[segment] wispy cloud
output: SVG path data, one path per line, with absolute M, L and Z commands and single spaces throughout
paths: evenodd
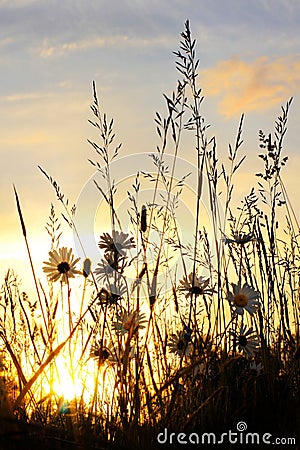
M 4 147 L 5 146 L 12 146 L 12 145 L 20 147 L 25 147 L 31 145 L 40 145 L 49 142 L 51 136 L 47 135 L 46 133 L 40 132 L 29 132 L 31 133 L 24 134 L 20 133 L 16 133 L 14 136 L 0 137 L 0 145 Z
M 0 48 L 6 47 L 7 46 L 13 42 L 13 39 L 11 37 L 8 37 L 0 39 Z
M 57 44 L 51 42 L 51 40 L 46 38 L 38 48 L 32 49 L 42 57 L 45 58 L 56 56 L 63 56 L 68 53 L 83 51 L 96 48 L 105 48 L 118 47 L 122 48 L 135 47 L 153 47 L 162 46 L 169 47 L 171 41 L 173 44 L 173 38 L 168 38 L 167 36 L 163 36 L 150 38 L 145 38 L 129 36 L 125 34 L 121 35 L 100 37 L 96 36 L 85 39 Z
M 10 103 L 14 102 L 18 102 L 35 100 L 48 99 L 55 96 L 54 95 L 53 93 L 33 92 L 31 93 L 16 93 L 8 95 L 1 97 L 1 101 Z
M 48 91 L 20 92 L 16 92 L 8 95 L 0 96 L 0 103 L 3 107 L 0 107 L 0 118 L 2 113 L 4 117 L 8 107 L 10 112 L 14 112 L 15 116 L 21 112 L 27 114 L 30 110 L 33 117 L 39 110 L 44 111 L 44 113 L 55 110 L 69 109 L 74 111 L 87 109 L 91 100 L 84 95 L 86 94 L 72 88 L 72 83 L 67 80 L 57 84 L 58 89 L 55 91 Z M 47 104 L 47 109 L 45 112 L 45 104 Z
M 35 153 L 35 148 L 43 145 L 46 153 L 53 143 L 66 139 L 65 135 L 66 129 L 69 125 L 68 119 L 64 122 L 56 119 L 63 110 L 67 118 L 72 116 L 72 120 L 78 121 L 77 128 L 80 128 L 80 119 L 84 124 L 85 114 L 89 108 L 90 99 L 80 92 L 73 90 L 65 90 L 62 95 L 62 90 L 58 89 L 57 91 L 49 92 L 38 91 L 29 93 L 16 92 L 5 96 L 0 96 L 0 119 L 3 125 L 3 129 L 0 138 L 0 148 L 6 149 L 10 146 L 11 151 L 17 152 L 21 152 L 25 149 L 29 150 L 31 155 Z M 19 159 L 20 167 L 23 167 Z
M 0 7 L 4 7 L 3 6 L 12 8 L 23 7 L 32 4 L 37 3 L 37 0 L 0 0 Z
M 214 96 L 218 97 L 219 111 L 222 115 L 229 117 L 237 115 L 243 112 L 267 110 L 275 104 L 277 105 L 300 91 L 300 57 L 296 58 L 289 57 L 270 59 L 267 57 L 260 57 L 251 62 L 244 61 L 236 57 L 229 60 L 219 62 L 215 66 L 200 72 L 201 82 L 206 96 Z

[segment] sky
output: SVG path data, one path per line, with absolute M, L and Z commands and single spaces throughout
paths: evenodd
M 0 0 L 0 150 L 1 154 L 0 181 L 0 250 L 1 276 L 11 266 L 21 271 L 28 262 L 14 199 L 13 183 L 18 192 L 34 261 L 40 266 L 46 258 L 51 241 L 45 229 L 52 202 L 60 215 L 60 209 L 50 184 L 38 169 L 38 164 L 56 180 L 67 197 L 82 209 L 80 220 L 84 223 L 86 211 L 83 206 L 85 196 L 93 197 L 92 219 L 96 214 L 99 200 L 98 193 L 89 191 L 94 170 L 87 160 L 96 157 L 86 139 L 96 136 L 91 125 L 92 81 L 95 80 L 102 109 L 115 121 L 116 140 L 123 143 L 119 154 L 123 159 L 117 176 L 122 179 L 133 177 L 133 168 L 147 161 L 145 155 L 155 151 L 158 140 L 155 130 L 154 116 L 156 111 L 165 112 L 163 93 L 170 95 L 175 88 L 178 77 L 172 52 L 177 50 L 186 19 L 190 20 L 193 35 L 197 42 L 197 54 L 200 60 L 198 79 L 205 97 L 203 112 L 211 125 L 210 132 L 217 137 L 219 155 L 225 159 L 229 142 L 234 142 L 241 114 L 245 113 L 242 154 L 247 155 L 236 185 L 237 195 L 243 197 L 256 181 L 253 175 L 259 169 L 258 148 L 258 130 L 272 131 L 274 121 L 280 112 L 280 106 L 293 96 L 284 153 L 290 158 L 283 177 L 299 218 L 300 206 L 298 174 L 300 166 L 298 135 L 300 111 L 300 4 L 298 0 L 140 0 L 87 2 L 83 0 Z M 182 149 L 181 158 L 195 164 L 195 151 L 187 145 Z M 108 225 L 107 217 L 100 218 L 101 226 Z M 63 244 L 71 245 L 70 235 Z M 120 209 L 126 203 L 120 199 Z

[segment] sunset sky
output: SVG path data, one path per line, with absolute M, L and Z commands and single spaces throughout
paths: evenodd
M 153 0 L 101 1 L 87 2 L 83 0 L 0 0 L 0 59 L 1 67 L 0 99 L 1 199 L 0 205 L 1 225 L 0 246 L 1 276 L 11 264 L 20 269 L 19 261 L 27 261 L 12 188 L 14 182 L 19 194 L 30 243 L 37 264 L 46 259 L 50 243 L 45 227 L 50 211 L 51 202 L 57 205 L 54 191 L 37 167 L 42 166 L 61 186 L 71 203 L 75 203 L 94 171 L 88 160 L 95 156 L 86 139 L 94 137 L 94 131 L 87 121 L 92 118 L 89 107 L 92 101 L 92 81 L 95 80 L 102 106 L 109 116 L 114 118 L 117 143 L 123 142 L 120 155 L 126 157 L 124 171 L 119 177 L 130 177 L 130 155 L 154 152 L 158 141 L 155 130 L 154 117 L 156 111 L 165 111 L 162 93 L 170 94 L 175 87 L 178 76 L 175 69 L 173 51 L 177 50 L 180 36 L 186 19 L 190 20 L 193 35 L 197 40 L 197 53 L 200 60 L 199 81 L 205 96 L 203 111 L 211 125 L 210 133 L 216 135 L 219 153 L 225 159 L 229 141 L 233 144 L 241 114 L 245 113 L 242 155 L 247 154 L 237 186 L 237 195 L 244 196 L 256 182 L 254 174 L 259 169 L 258 148 L 258 130 L 272 131 L 274 121 L 280 112 L 280 106 L 293 96 L 285 152 L 290 158 L 283 176 L 298 217 L 300 210 L 299 182 L 298 175 L 300 167 L 299 132 L 300 102 L 300 4 L 298 0 Z M 192 163 L 196 161 L 194 148 L 182 148 L 181 157 Z

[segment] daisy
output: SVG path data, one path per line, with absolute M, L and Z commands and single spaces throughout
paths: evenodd
M 175 333 L 171 334 L 170 339 L 168 344 L 170 352 L 175 353 L 175 354 L 180 356 L 182 355 L 189 356 L 192 350 L 192 344 L 189 339 L 186 335 L 186 331 L 182 331 Z
M 96 342 L 95 344 L 91 346 L 90 357 L 96 360 L 98 360 L 100 366 L 101 365 L 106 361 L 109 361 L 113 354 L 113 352 L 114 348 L 112 342 L 108 345 L 106 345 L 106 341 L 104 339 L 104 344 L 103 342 L 102 346 L 100 342 Z
M 116 304 L 125 295 L 127 291 L 126 286 L 122 285 L 118 282 L 118 288 L 116 285 L 110 284 L 109 289 L 105 289 L 103 286 L 97 295 L 98 300 L 99 298 L 99 303 L 102 305 L 109 305 Z
M 139 314 L 136 310 L 129 313 L 125 312 L 121 315 L 117 315 L 117 321 L 113 321 L 113 327 L 117 333 L 123 335 L 129 332 L 133 336 L 137 331 L 139 329 L 145 328 L 146 317 L 144 313 Z
M 125 363 L 129 361 L 127 360 L 134 359 L 135 357 L 135 347 L 133 346 L 127 347 L 127 350 L 121 346 L 116 347 L 112 346 L 110 356 L 108 357 L 108 361 L 110 364 L 114 364 Z
M 259 307 L 259 301 L 256 300 L 259 298 L 259 293 L 245 283 L 241 289 L 241 283 L 237 284 L 232 284 L 233 288 L 233 292 L 228 292 L 228 300 L 231 305 L 235 310 L 236 314 L 243 314 L 245 309 L 252 315 L 256 312 Z
M 110 252 L 116 253 L 126 257 L 126 251 L 131 248 L 135 248 L 135 245 L 133 237 L 129 237 L 129 234 L 113 230 L 112 233 L 112 237 L 109 233 L 105 233 L 100 236 L 100 240 L 98 245 L 100 249 L 104 249 L 105 253 Z
M 262 365 L 262 363 L 258 363 L 258 365 L 255 361 L 251 361 L 250 366 L 249 365 L 250 370 L 254 372 L 257 376 L 259 376 L 263 368 Z
M 63 247 L 58 250 L 54 250 L 49 252 L 50 260 L 46 262 L 44 261 L 45 266 L 43 267 L 43 271 L 48 275 L 49 280 L 54 282 L 60 280 L 65 283 L 67 283 L 69 278 L 74 278 L 74 274 L 82 274 L 82 272 L 75 269 L 75 266 L 81 258 L 74 259 L 74 255 L 72 253 L 72 249 L 68 249 L 65 247 Z
M 200 276 L 199 278 L 195 273 L 194 280 L 193 282 L 193 273 L 190 273 L 188 277 L 184 276 L 182 281 L 181 279 L 179 283 L 180 283 L 179 290 L 186 293 L 185 294 L 186 298 L 188 298 L 192 293 L 196 296 L 206 293 L 211 293 L 211 290 L 207 289 L 206 289 L 209 284 L 209 279 L 205 279 L 205 277 Z
M 116 265 L 113 256 L 109 254 L 105 254 L 103 259 L 98 264 L 94 272 L 96 276 L 97 281 L 101 281 L 104 278 L 106 278 L 114 273 L 116 269 Z
M 235 342 L 238 346 L 238 351 L 242 352 L 248 356 L 248 357 L 252 357 L 259 349 L 259 339 L 256 333 L 254 332 L 252 327 L 247 330 L 246 326 L 242 324 L 239 334 L 234 333 L 236 332 L 231 332 L 231 336 L 232 335 Z

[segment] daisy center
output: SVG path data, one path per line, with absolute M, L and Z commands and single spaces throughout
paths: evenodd
M 101 354 L 102 352 L 101 356 L 103 359 L 104 360 L 108 359 L 108 358 L 110 355 L 110 353 L 108 349 L 104 348 L 103 350 L 102 348 Z
M 110 243 L 108 246 L 108 249 L 113 252 L 117 252 L 118 251 L 114 243 Z
M 107 360 L 110 355 L 110 353 L 108 349 L 104 348 L 103 349 L 99 348 L 100 349 L 95 350 L 93 354 L 95 356 L 93 357 L 98 357 L 99 359 L 103 361 Z
M 203 289 L 202 289 L 198 286 L 192 286 L 191 291 L 191 293 L 197 295 L 201 295 L 203 293 Z
M 62 274 L 66 273 L 70 270 L 70 266 L 68 262 L 64 261 L 60 263 L 59 263 L 57 267 L 58 272 Z
M 178 350 L 182 350 L 181 351 L 185 349 L 186 344 L 184 340 L 182 339 L 181 339 L 177 342 L 177 346 Z
M 129 319 L 125 322 L 124 323 L 123 328 L 128 331 L 129 331 L 131 327 L 133 322 L 133 318 Z
M 247 342 L 248 342 L 246 337 L 244 335 L 240 335 L 242 336 L 239 336 L 238 341 L 240 346 L 245 347 L 247 346 Z
M 120 296 L 116 294 L 111 294 L 111 296 L 109 298 L 109 303 L 112 304 L 118 303 L 117 302 L 120 298 Z
M 243 307 L 247 305 L 248 303 L 248 299 L 246 295 L 239 293 L 234 296 L 234 304 L 235 302 L 236 306 Z

